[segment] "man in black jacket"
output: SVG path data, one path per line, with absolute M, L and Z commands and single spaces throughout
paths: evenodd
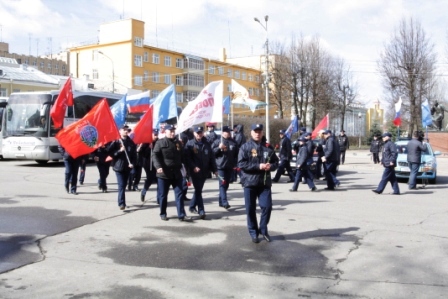
M 194 194 L 190 203 L 190 212 L 199 214 L 200 219 L 205 219 L 206 215 L 205 213 L 202 192 L 205 182 L 211 171 L 216 175 L 217 172 L 215 160 L 212 149 L 210 144 L 204 136 L 204 128 L 201 126 L 194 126 L 194 139 L 189 140 L 185 146 L 184 151 L 187 170 L 190 174 L 194 188 Z M 196 210 L 196 206 L 199 208 Z
M 242 176 L 241 181 L 244 188 L 244 194 L 247 219 L 247 226 L 253 243 L 259 243 L 258 237 L 260 232 L 266 241 L 271 242 L 267 226 L 269 222 L 272 209 L 272 197 L 271 188 L 272 184 L 270 172 L 276 170 L 278 166 L 278 158 L 273 149 L 262 143 L 263 129 L 263 124 L 255 124 L 251 126 L 251 139 L 241 146 L 238 156 L 238 166 L 242 172 Z M 258 225 L 256 213 L 256 201 L 258 197 L 261 213 L 260 224 Z
M 400 192 L 397 179 L 395 175 L 395 169 L 397 156 L 397 152 L 395 144 L 391 140 L 392 134 L 387 132 L 382 135 L 384 144 L 382 154 L 382 164 L 384 167 L 382 178 L 377 188 L 371 191 L 375 192 L 373 193 L 381 194 L 385 188 L 388 182 L 390 182 L 392 186 L 394 195 L 400 195 Z
M 227 197 L 227 192 L 233 171 L 234 167 L 236 166 L 238 155 L 238 149 L 235 142 L 231 137 L 230 133 L 231 129 L 227 126 L 223 126 L 222 131 L 222 138 L 215 141 L 212 146 L 213 151 L 216 161 L 217 170 L 218 174 L 219 190 L 219 206 L 229 210 L 230 207 Z
M 156 170 L 153 164 L 152 156 L 152 152 L 158 139 L 158 135 L 159 131 L 158 129 L 154 128 L 152 134 L 153 139 L 152 143 L 143 143 L 141 149 L 141 155 L 143 159 L 142 164 L 146 174 L 146 179 L 145 179 L 143 187 L 141 191 L 141 201 L 144 202 L 147 191 L 150 187 L 156 178 Z
M 370 151 L 372 154 L 374 164 L 380 163 L 379 154 L 382 144 L 381 139 L 380 141 L 377 135 L 374 135 L 372 142 L 371 141 Z
M 278 182 L 281 176 L 284 172 L 286 168 L 289 178 L 288 182 L 292 182 L 294 181 L 294 177 L 293 172 L 290 165 L 290 160 L 292 156 L 292 151 L 290 139 L 285 135 L 285 130 L 281 130 L 279 131 L 280 141 L 280 147 L 279 156 L 280 162 L 275 176 L 272 181 L 276 183 Z
M 293 192 L 297 191 L 299 184 L 303 177 L 308 185 L 311 191 L 315 191 L 316 189 L 315 185 L 314 185 L 312 173 L 309 171 L 309 167 L 312 163 L 312 156 L 309 155 L 309 150 L 307 146 L 307 138 L 302 135 L 298 140 L 299 145 L 297 153 L 296 164 L 296 174 L 293 186 L 289 191 Z
M 341 130 L 339 137 L 338 135 L 338 140 L 340 151 L 340 164 L 344 164 L 345 160 L 345 154 L 347 149 L 349 149 L 349 140 L 347 136 L 345 134 L 345 130 Z
M 340 184 L 339 180 L 337 180 L 336 175 L 336 170 L 339 160 L 339 147 L 337 142 L 331 134 L 331 130 L 325 130 L 323 133 L 325 139 L 325 143 L 323 147 L 324 156 L 321 159 L 324 164 L 325 170 L 325 175 L 327 184 L 327 188 L 323 188 L 326 190 L 335 190 L 335 187 L 339 186 Z
M 167 197 L 170 186 L 174 188 L 178 219 L 183 222 L 186 216 L 182 194 L 183 182 L 183 177 L 181 172 L 182 164 L 182 146 L 181 142 L 175 139 L 175 129 L 173 125 L 166 124 L 165 129 L 165 137 L 158 140 L 156 143 L 152 154 L 154 167 L 156 168 L 156 175 L 158 179 L 158 186 L 159 190 L 158 195 L 158 201 L 160 204 L 160 214 L 161 220 L 167 221 Z
M 409 189 L 412 190 L 417 189 L 416 184 L 418 171 L 421 164 L 421 160 L 422 152 L 424 152 L 428 149 L 426 143 L 422 143 L 423 139 L 423 133 L 416 131 L 414 131 L 412 141 L 411 139 L 407 145 L 407 159 L 410 170 L 409 185 Z

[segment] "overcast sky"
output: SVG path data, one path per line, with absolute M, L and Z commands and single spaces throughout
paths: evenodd
M 359 99 L 370 107 L 376 99 L 382 100 L 383 94 L 380 77 L 377 70 L 377 63 L 380 53 L 403 17 L 413 17 L 420 21 L 423 28 L 434 45 L 439 56 L 438 65 L 443 75 L 447 72 L 446 68 L 447 22 L 448 0 L 262 0 L 59 0 L 0 0 L 0 15 L 1 41 L 9 43 L 11 52 L 23 54 L 40 55 L 51 52 L 56 53 L 69 46 L 97 42 L 99 24 L 125 18 L 133 18 L 145 21 L 145 44 L 211 58 L 218 58 L 220 49 L 226 47 L 228 57 L 239 57 L 263 54 L 266 32 L 253 18 L 257 17 L 264 22 L 264 16 L 269 14 L 268 31 L 270 42 L 289 42 L 292 36 L 319 36 L 322 44 L 328 51 L 343 58 L 350 66 L 359 87 Z

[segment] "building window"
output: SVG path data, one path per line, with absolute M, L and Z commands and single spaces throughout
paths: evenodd
M 34 66 L 38 65 L 37 64 L 37 61 L 35 59 L 32 64 Z
M 142 56 L 140 55 L 134 55 L 134 65 L 138 67 L 142 67 Z
M 246 80 L 246 72 L 242 72 L 241 74 L 242 78 L 242 80 Z
M 232 86 L 233 85 L 229 84 L 227 86 L 227 91 L 230 92 L 232 91 Z
M 235 79 L 240 79 L 240 72 L 239 71 L 235 71 L 234 74 Z
M 181 75 L 176 75 L 176 83 L 174 83 L 178 86 L 183 86 L 183 76 Z
M 199 92 L 191 91 L 187 91 L 184 93 L 184 97 L 185 101 L 191 101 L 195 99 L 196 99 L 196 98 L 199 94 Z
M 164 83 L 167 84 L 171 84 L 171 75 L 169 74 L 165 74 L 164 77 Z
M 27 58 L 24 62 L 24 64 L 27 64 L 28 66 L 28 60 Z
M 258 98 L 260 95 L 260 89 L 259 88 L 255 88 L 255 93 Z
M 200 75 L 192 74 L 184 74 L 184 84 L 188 86 L 203 87 L 204 87 L 204 77 Z
M 149 60 L 149 53 L 148 52 L 144 52 L 143 58 L 144 62 L 148 62 Z
M 160 79 L 160 76 L 158 72 L 153 72 L 152 77 L 152 81 L 156 83 L 159 83 Z
M 92 78 L 94 79 L 98 79 L 99 75 L 98 77 L 98 69 L 92 69 Z
M 134 79 L 134 85 L 141 86 L 142 86 L 142 76 L 135 76 Z
M 55 69 L 58 70 L 58 64 L 55 64 Z
M 249 96 L 253 96 L 254 94 L 253 88 L 250 87 L 248 90 L 249 94 Z
M 143 81 L 144 80 L 145 81 L 149 81 L 149 72 L 148 71 L 144 71 Z
M 153 53 L 152 58 L 152 63 L 156 64 L 160 64 L 160 58 L 159 54 Z
M 252 74 L 248 74 L 248 81 L 252 82 L 253 80 L 253 75 Z
M 182 103 L 183 101 L 183 93 L 176 93 L 176 102 L 178 103 Z
M 204 62 L 201 60 L 193 58 L 185 58 L 185 65 L 186 65 L 188 69 L 203 70 L 204 70 Z
M 255 75 L 255 82 L 259 83 L 260 81 L 260 76 L 259 75 Z
M 44 67 L 44 62 L 40 62 L 40 68 L 43 69 Z
M 157 97 L 158 97 L 158 96 L 160 93 L 160 91 L 158 90 L 151 90 L 151 96 L 153 99 Z
M 62 67 L 62 71 L 65 71 L 66 70 L 66 66 L 64 64 Z
M 164 65 L 168 67 L 171 67 L 171 57 L 169 56 L 165 56 L 164 61 Z
M 215 72 L 215 66 L 209 66 L 209 74 L 214 74 Z
M 218 67 L 218 73 L 219 75 L 223 75 L 224 73 L 224 67 Z
M 182 69 L 184 68 L 183 59 L 177 58 L 176 59 L 176 68 L 182 68 Z
M 48 70 L 51 70 L 52 68 L 52 67 L 51 63 L 48 63 L 47 66 Z
M 134 45 L 139 47 L 143 47 L 143 38 L 139 37 L 135 37 L 134 40 Z
M 227 76 L 231 78 L 233 76 L 233 72 L 232 69 L 229 68 L 227 72 Z
M 7 96 L 6 89 L 7 88 L 0 88 L 0 96 L 6 97 Z

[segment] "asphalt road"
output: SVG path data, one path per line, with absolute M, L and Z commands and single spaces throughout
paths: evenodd
M 315 182 L 319 192 L 311 192 L 301 183 L 298 192 L 290 194 L 286 175 L 273 188 L 274 208 L 269 226 L 272 242 L 252 243 L 247 230 L 242 188 L 239 184 L 231 184 L 229 191 L 231 208 L 227 211 L 218 206 L 217 179 L 207 180 L 204 191 L 207 219 L 182 222 L 177 221 L 172 192 L 169 197 L 168 222 L 161 221 L 153 187 L 149 190 L 146 202 L 142 203 L 138 192 L 126 192 L 128 209 L 123 212 L 118 209 L 115 173 L 109 176 L 109 193 L 100 193 L 96 184 L 98 173 L 94 164 L 88 165 L 85 184 L 78 188 L 79 196 L 66 194 L 63 185 L 63 163 L 53 163 L 43 166 L 24 161 L 0 161 L 0 298 L 281 298 L 445 298 L 448 291 L 448 206 L 445 198 L 448 179 L 448 158 L 439 158 L 438 184 L 408 192 L 406 183 L 400 183 L 402 196 L 391 195 L 390 185 L 381 196 L 371 192 L 381 179 L 382 167 L 372 164 L 366 151 L 348 151 L 345 165 L 340 166 L 339 178 L 342 184 L 337 191 L 324 191 L 325 181 Z

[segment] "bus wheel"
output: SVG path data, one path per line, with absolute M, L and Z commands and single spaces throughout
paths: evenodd
M 38 164 L 42 165 L 47 164 L 48 160 L 35 160 Z

